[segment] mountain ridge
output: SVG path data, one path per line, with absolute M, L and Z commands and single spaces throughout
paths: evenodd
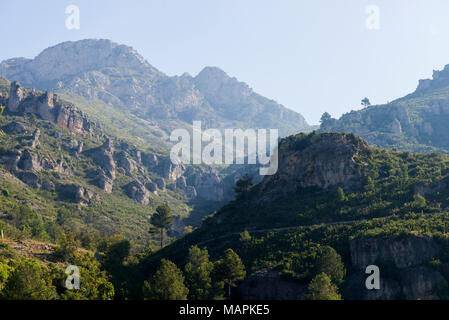
M 194 77 L 186 73 L 180 76 L 168 76 L 151 65 L 135 50 L 130 47 L 105 40 L 88 39 L 72 42 L 65 42 L 46 49 L 33 59 L 15 58 L 0 62 L 0 75 L 10 80 L 16 80 L 27 86 L 47 91 L 78 95 L 91 100 L 98 99 L 108 104 L 127 110 L 142 119 L 173 120 L 191 124 L 192 120 L 202 120 L 207 128 L 241 127 L 248 128 L 270 128 L 279 129 L 284 136 L 301 131 L 309 131 L 313 128 L 309 126 L 302 115 L 256 93 L 247 84 L 227 75 L 224 71 L 216 67 L 206 67 Z

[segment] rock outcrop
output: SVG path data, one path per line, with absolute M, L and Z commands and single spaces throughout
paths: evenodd
M 95 196 L 93 192 L 81 186 L 73 184 L 69 184 L 65 185 L 58 185 L 55 190 L 59 193 L 62 198 L 84 205 L 88 204 L 94 197 Z
M 77 134 L 82 134 L 89 131 L 91 127 L 91 124 L 86 115 L 81 111 L 75 108 L 73 104 L 61 102 L 57 95 L 49 92 L 41 93 L 33 89 L 24 89 L 17 81 L 11 83 L 9 96 L 6 110 L 10 113 L 23 115 L 28 113 L 35 114 L 41 118 L 55 123 L 64 128 L 68 129 Z
M 145 186 L 140 183 L 141 182 L 135 181 L 134 181 L 124 187 L 125 192 L 130 198 L 135 200 L 141 204 L 145 205 L 149 204 L 149 193 Z
M 304 296 L 307 292 L 307 285 L 282 279 L 277 271 L 265 269 L 263 269 L 246 278 L 246 279 L 239 284 L 238 289 L 239 298 L 243 300 L 303 300 Z
M 34 59 L 10 59 L 0 63 L 0 75 L 8 79 L 21 81 L 24 85 L 50 91 L 59 90 L 72 93 L 91 99 L 97 99 L 112 105 L 127 108 L 140 118 L 180 120 L 191 124 L 192 120 L 201 120 L 209 127 L 232 127 L 236 120 L 249 128 L 278 128 L 283 136 L 301 131 L 310 130 L 309 126 L 301 115 L 281 105 L 254 92 L 248 85 L 229 76 L 217 67 L 205 67 L 195 78 L 186 73 L 180 76 L 169 77 L 152 66 L 132 48 L 106 40 L 87 39 L 79 41 L 62 43 L 45 50 Z M 10 108 L 16 110 L 26 94 L 14 85 Z M 43 109 L 38 112 L 46 117 L 54 117 L 50 111 L 51 97 L 43 97 L 44 103 Z
M 113 143 L 108 137 L 103 145 L 97 148 L 86 150 L 85 153 L 92 158 L 95 163 L 102 168 L 108 177 L 113 180 L 115 179 L 115 163 L 113 157 L 114 148 Z
M 448 288 L 447 279 L 438 271 L 429 267 L 430 261 L 440 256 L 443 249 L 431 238 L 408 235 L 401 236 L 390 236 L 381 238 L 361 239 L 351 240 L 349 245 L 353 271 L 346 281 L 345 296 L 349 299 L 385 300 L 396 299 L 407 299 L 411 300 L 422 299 L 439 299 L 438 293 Z M 364 282 L 368 276 L 365 272 L 366 267 L 370 265 L 378 265 L 380 272 L 380 290 L 367 290 Z
M 34 148 L 39 144 L 40 130 L 37 128 L 34 132 L 31 138 L 31 142 L 30 140 L 29 145 L 31 148 Z
M 398 268 L 404 268 L 428 262 L 434 257 L 437 257 L 441 252 L 441 248 L 436 244 L 434 240 L 427 238 L 408 236 L 393 238 L 389 237 L 385 238 L 363 239 L 352 240 L 349 244 L 351 255 L 351 261 L 354 268 L 363 269 L 370 265 L 378 263 L 391 264 Z
M 274 175 L 265 177 L 260 184 L 260 193 L 263 194 L 263 201 L 270 201 L 270 199 L 284 195 L 290 192 L 294 192 L 300 188 L 317 187 L 325 189 L 340 186 L 346 189 L 351 189 L 357 187 L 361 181 L 361 174 L 354 159 L 357 154 L 369 146 L 365 141 L 350 134 L 328 133 L 330 134 L 324 134 L 304 136 L 293 136 L 282 140 L 279 145 L 278 170 Z

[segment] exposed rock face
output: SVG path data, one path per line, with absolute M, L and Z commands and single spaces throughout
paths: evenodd
M 34 132 L 32 136 L 30 143 L 29 141 L 29 147 L 30 145 L 33 149 L 34 148 L 39 144 L 40 130 L 37 128 Z
M 261 183 L 261 191 L 266 199 L 285 194 L 289 192 L 295 192 L 298 188 L 313 187 L 328 188 L 341 186 L 345 189 L 349 189 L 357 186 L 360 182 L 360 173 L 357 168 L 354 158 L 361 150 L 368 147 L 367 143 L 363 140 L 348 134 L 339 134 L 323 134 L 300 138 L 294 137 L 283 139 L 279 145 L 279 161 L 277 173 L 271 176 L 266 176 Z
M 361 239 L 350 241 L 350 248 L 352 265 L 356 268 L 364 269 L 369 265 L 375 264 L 379 262 L 386 263 L 392 263 L 398 268 L 404 268 L 430 261 L 431 258 L 438 256 L 441 250 L 432 239 L 428 239 L 424 238 L 407 236 L 402 238 L 387 238 Z
M 196 190 L 193 186 L 187 186 L 185 191 L 186 197 L 190 199 L 194 199 L 197 198 L 198 194 Z
M 302 284 L 281 279 L 279 273 L 276 271 L 263 269 L 247 277 L 238 287 L 239 295 L 242 300 L 303 300 L 304 296 L 307 292 L 307 286 Z
M 439 272 L 423 266 L 410 268 L 403 272 L 401 272 L 401 282 L 403 286 L 404 299 L 415 300 L 419 299 L 424 300 L 432 300 L 439 299 L 438 292 L 442 289 L 448 288 L 448 284 L 446 280 Z
M 41 182 L 40 178 L 33 172 L 31 171 L 28 171 L 24 172 L 19 172 L 18 174 L 18 178 L 24 182 L 26 184 L 31 187 L 36 189 L 40 189 L 41 187 Z
M 156 178 L 154 181 L 159 189 L 163 191 L 165 191 L 166 187 L 166 182 L 161 178 Z
M 352 240 L 349 244 L 353 270 L 347 280 L 345 296 L 349 299 L 385 300 L 390 299 L 439 299 L 438 292 L 442 289 L 447 289 L 448 285 L 447 281 L 441 273 L 426 266 L 431 260 L 441 254 L 442 248 L 431 238 L 427 238 L 409 235 L 405 236 Z M 368 275 L 365 274 L 365 268 L 370 265 L 378 265 L 380 270 L 380 290 L 368 290 L 365 286 L 365 281 Z M 390 273 L 394 270 L 395 274 Z
M 14 171 L 18 169 L 18 164 L 21 158 L 21 151 L 10 151 L 5 154 L 1 154 L 0 157 L 0 164 L 4 165 L 4 166 L 7 170 Z
M 24 150 L 22 154 L 20 159 L 18 163 L 18 168 L 22 170 L 27 170 L 40 171 L 42 168 L 40 164 L 38 157 L 27 150 Z
M 141 204 L 145 205 L 149 204 L 149 193 L 147 189 L 140 182 L 136 181 L 133 182 L 125 186 L 124 189 L 125 192 L 130 198 L 135 200 Z
M 387 278 L 382 275 L 382 270 L 380 270 L 380 290 L 370 290 L 366 289 L 365 283 L 366 279 L 369 275 L 365 274 L 365 270 L 354 270 L 346 280 L 346 284 L 344 294 L 346 299 L 351 300 L 393 300 L 402 298 L 401 291 L 401 286 L 398 280 L 396 279 Z
M 152 154 L 142 153 L 141 158 L 142 164 L 151 169 L 159 165 L 158 157 L 156 155 Z
M 370 106 L 361 110 L 348 112 L 338 119 L 332 119 L 323 123 L 320 128 L 320 132 L 351 132 L 367 140 L 370 144 L 382 147 L 395 148 L 415 152 L 440 152 L 449 153 L 449 130 L 440 126 L 441 121 L 445 121 L 449 116 L 449 97 L 446 92 L 449 82 L 449 64 L 444 69 L 433 73 L 433 79 L 420 80 L 418 87 L 415 92 L 384 105 Z
M 135 161 L 130 158 L 126 152 L 122 151 L 121 152 L 114 154 L 117 166 L 122 168 L 126 170 L 126 172 L 131 173 L 136 169 L 136 165 Z
M 171 181 L 175 181 L 182 176 L 185 171 L 186 170 L 184 165 L 173 164 L 169 158 L 165 158 L 162 163 L 161 166 L 162 166 L 161 171 L 160 173 L 162 177 L 167 179 Z
M 89 99 L 98 99 L 110 104 L 127 108 L 141 118 L 182 120 L 190 123 L 194 120 L 202 120 L 209 127 L 230 127 L 237 120 L 247 127 L 279 128 L 282 136 L 310 129 L 304 118 L 299 114 L 271 100 L 257 94 L 246 84 L 228 76 L 224 71 L 214 67 L 207 67 L 195 77 L 185 73 L 181 76 L 169 77 L 152 66 L 132 48 L 105 40 L 88 39 L 75 42 L 65 42 L 45 50 L 34 59 L 10 59 L 0 63 L 0 75 L 8 79 L 21 81 L 25 85 L 43 90 L 71 92 Z M 11 101 L 11 110 L 18 110 L 22 92 L 19 88 L 14 87 L 14 97 Z M 51 117 L 49 100 L 45 99 L 44 108 L 40 113 L 44 116 Z
M 223 201 L 225 198 L 225 188 L 220 177 L 218 176 L 216 172 L 211 172 L 207 173 L 203 171 L 201 171 L 195 175 L 193 186 L 198 197 L 202 198 L 206 200 L 215 201 Z
M 102 189 L 108 193 L 111 193 L 113 189 L 113 180 L 102 170 L 101 169 L 96 180 L 95 181 L 97 186 Z
M 8 108 L 8 111 L 15 113 L 19 112 L 19 106 L 25 96 L 24 91 L 18 82 L 14 81 L 11 85 L 7 108 Z
M 67 185 L 61 185 L 57 186 L 57 190 L 58 192 L 62 197 L 72 201 L 83 205 L 87 204 L 91 201 L 90 200 L 94 198 L 94 193 L 89 190 L 77 185 L 71 184 Z
M 74 152 L 77 155 L 84 151 L 83 150 L 84 145 L 82 141 L 79 141 L 74 139 L 70 139 L 65 147 L 70 151 Z
M 91 125 L 86 116 L 82 112 L 75 108 L 72 104 L 60 102 L 58 96 L 48 92 L 42 94 L 37 92 L 36 90 L 24 90 L 17 81 L 11 84 L 7 107 L 7 111 L 14 114 L 18 114 L 22 115 L 28 113 L 35 114 L 45 120 L 51 121 L 59 125 L 72 131 L 77 134 L 81 134 L 86 131 L 90 130 Z
M 85 151 L 93 160 L 94 162 L 104 170 L 106 174 L 111 180 L 115 180 L 115 164 L 113 158 L 113 144 L 111 140 L 107 139 L 101 147 L 92 149 Z
M 148 190 L 154 194 L 158 195 L 157 194 L 157 184 L 156 184 L 152 182 L 147 182 L 145 185 L 145 186 Z

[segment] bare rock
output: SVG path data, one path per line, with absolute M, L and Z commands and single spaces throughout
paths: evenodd
M 149 193 L 147 189 L 140 182 L 136 181 L 134 181 L 124 187 L 125 192 L 130 198 L 135 200 L 141 204 L 145 205 L 149 204 Z
M 39 161 L 38 157 L 27 150 L 24 150 L 22 154 L 20 159 L 18 163 L 18 168 L 25 171 L 31 170 L 36 171 L 40 171 L 42 168 Z
M 441 249 L 434 240 L 430 238 L 409 235 L 407 236 L 361 239 L 351 240 L 349 244 L 352 264 L 354 268 L 363 269 L 370 265 L 380 262 L 387 264 L 392 264 L 397 268 L 404 268 L 413 266 L 430 261 L 432 257 L 437 257 L 441 251 Z

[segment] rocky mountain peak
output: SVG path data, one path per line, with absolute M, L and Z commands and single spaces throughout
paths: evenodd
M 419 84 L 417 88 L 416 92 L 418 92 L 429 89 L 433 89 L 442 87 L 449 86 L 449 65 L 446 65 L 443 70 L 433 70 L 433 72 L 432 79 L 425 79 L 419 80 Z
M 252 92 L 251 88 L 245 83 L 239 82 L 236 78 L 232 78 L 222 70 L 217 67 L 205 67 L 195 78 L 195 83 L 197 87 L 200 91 L 209 95 L 224 93 L 227 95 L 231 94 L 234 96 L 241 95 L 245 96 L 249 96 Z
M 185 73 L 180 76 L 169 77 L 153 67 L 133 48 L 102 39 L 88 39 L 74 42 L 65 42 L 46 49 L 33 60 L 19 58 L 7 60 L 0 63 L 0 75 L 11 81 L 18 80 L 25 86 L 70 96 L 76 101 L 81 97 L 96 101 L 101 101 L 111 106 L 123 108 L 139 118 L 155 120 L 172 120 L 190 123 L 194 120 L 202 120 L 211 127 L 257 127 L 278 128 L 283 136 L 310 128 L 301 115 L 255 93 L 247 84 L 229 76 L 222 70 L 216 67 L 205 67 L 195 78 Z
M 28 82 L 41 82 L 48 83 L 77 75 L 94 70 L 101 70 L 109 68 L 113 68 L 127 71 L 144 72 L 152 74 L 156 77 L 164 76 L 162 73 L 152 66 L 135 50 L 128 46 L 120 45 L 109 40 L 101 39 L 87 39 L 85 40 L 64 42 L 44 50 L 33 60 L 21 58 L 16 58 L 4 61 L 1 65 L 1 73 L 9 79 L 18 79 L 25 84 L 31 84 Z M 27 74 L 18 74 L 25 71 Z

